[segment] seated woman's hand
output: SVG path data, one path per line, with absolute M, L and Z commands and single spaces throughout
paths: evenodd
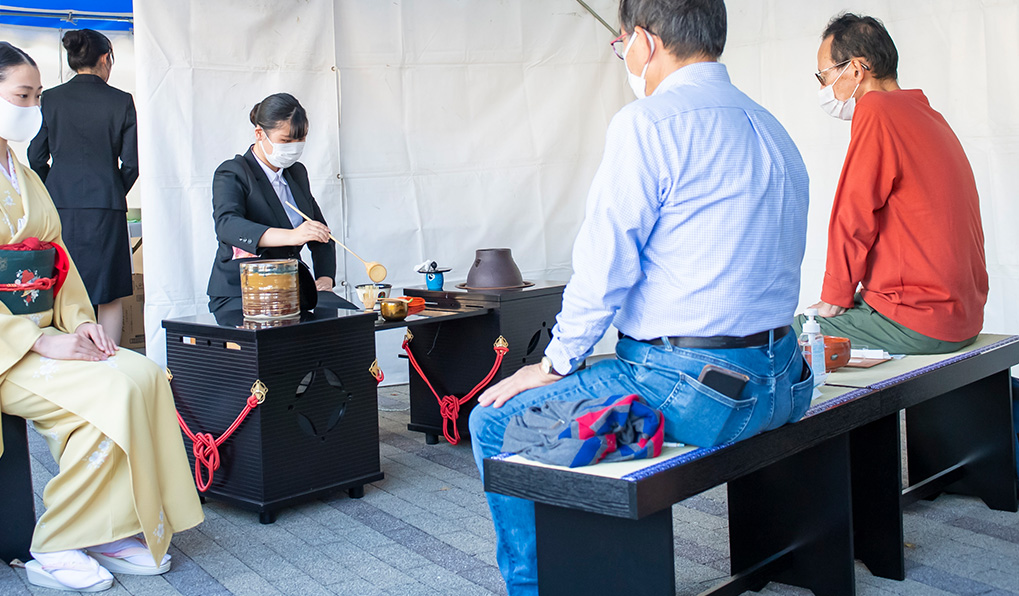
M 107 356 L 111 356 L 115 355 L 117 348 L 116 344 L 105 332 L 102 326 L 95 323 L 85 323 L 78 326 L 74 333 L 93 342 L 95 346 Z
M 31 349 L 42 356 L 57 360 L 74 360 L 99 361 L 107 359 L 107 354 L 97 346 L 95 342 L 83 333 L 75 332 L 76 333 L 55 335 L 41 335 Z M 98 326 L 92 322 L 79 326 L 79 330 L 86 325 Z
M 305 244 L 312 241 L 323 243 L 329 242 L 330 231 L 328 227 L 317 221 L 306 221 L 293 230 L 293 246 L 297 246 Z

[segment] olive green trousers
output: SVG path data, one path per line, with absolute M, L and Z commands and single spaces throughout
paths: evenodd
M 890 354 L 937 354 L 955 352 L 973 343 L 977 337 L 958 342 L 949 342 L 935 339 L 916 332 L 892 320 L 873 309 L 857 294 L 854 300 L 854 307 L 835 317 L 817 317 L 822 334 L 850 338 L 853 348 L 883 349 Z M 794 318 L 793 327 L 797 335 L 801 334 L 803 323 L 807 320 L 805 315 L 799 315 Z

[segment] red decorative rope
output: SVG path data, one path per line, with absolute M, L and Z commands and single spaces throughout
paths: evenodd
M 0 284 L 0 291 L 6 291 L 13 292 L 20 291 L 43 290 L 48 290 L 54 287 L 58 281 L 57 278 L 49 278 L 37 277 L 26 283 Z
M 486 386 L 490 383 L 500 368 L 503 358 L 510 349 L 501 335 L 492 348 L 496 353 L 495 361 L 492 368 L 483 380 L 476 385 L 469 393 L 459 399 L 453 395 L 439 396 L 416 360 L 409 346 L 412 336 L 408 334 L 405 338 L 402 346 L 406 353 L 411 364 L 419 376 L 426 384 L 438 401 L 443 422 L 443 435 L 449 443 L 455 445 L 459 443 L 460 439 L 459 431 L 456 424 L 461 406 L 474 397 Z M 453 433 L 451 437 L 448 428 L 451 424 Z
M 384 374 L 383 370 L 379 366 L 376 359 L 369 368 L 369 372 L 377 382 L 377 384 L 381 384 L 384 379 Z
M 220 466 L 220 455 L 217 448 L 232 435 L 252 410 L 262 401 L 254 393 L 247 398 L 245 407 L 226 431 L 219 438 L 215 438 L 209 433 L 192 433 L 178 411 L 177 416 L 179 424 L 184 432 L 193 442 L 193 453 L 195 457 L 195 479 L 198 490 L 204 492 L 209 488 L 213 481 L 213 474 Z M 207 470 L 207 479 L 203 479 L 202 470 Z

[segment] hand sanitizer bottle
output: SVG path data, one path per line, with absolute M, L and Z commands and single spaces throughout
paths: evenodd
M 803 325 L 800 340 L 804 355 L 813 373 L 815 386 L 820 386 L 826 378 L 825 369 L 824 340 L 818 323 L 815 318 L 818 314 L 817 309 L 807 309 L 803 312 L 807 317 L 807 321 Z

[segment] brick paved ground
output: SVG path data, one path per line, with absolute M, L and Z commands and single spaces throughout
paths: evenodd
M 468 444 L 426 446 L 421 435 L 406 430 L 408 400 L 405 386 L 380 389 L 380 428 L 382 468 L 387 478 L 367 487 L 363 500 L 351 500 L 344 494 L 283 511 L 273 525 L 260 525 L 256 515 L 212 502 L 206 505 L 206 520 L 201 526 L 177 535 L 171 548 L 173 569 L 162 577 L 120 577 L 109 595 L 166 596 L 358 595 L 484 595 L 505 593 L 495 564 L 492 527 Z M 1019 515 L 992 511 L 973 498 L 945 496 L 912 506 L 905 520 L 909 579 L 899 582 L 872 577 L 862 565 L 857 566 L 858 595 L 1019 595 Z M 728 557 L 725 491 L 722 486 L 673 507 L 679 595 L 696 595 L 728 574 Z M 23 570 L 0 566 L 0 596 L 61 594 L 27 585 Z M 56 468 L 40 436 L 31 437 L 38 510 L 42 509 L 41 490 Z M 809 594 L 805 590 L 772 584 L 759 594 Z

